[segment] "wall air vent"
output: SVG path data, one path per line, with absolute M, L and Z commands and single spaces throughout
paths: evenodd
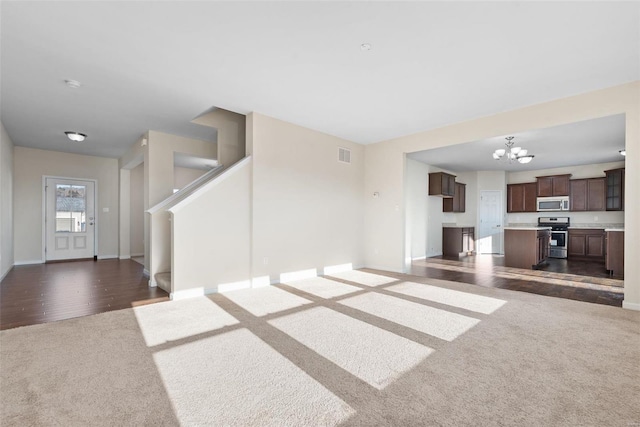
M 350 150 L 345 148 L 339 147 L 338 150 L 338 161 L 344 163 L 351 163 L 351 152 Z

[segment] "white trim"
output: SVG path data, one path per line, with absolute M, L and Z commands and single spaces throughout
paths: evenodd
M 148 270 L 145 268 L 143 268 L 143 276 L 148 277 L 149 279 L 150 275 L 149 270 Z M 150 287 L 156 287 L 157 285 L 157 284 L 154 279 L 153 281 L 153 286 L 151 283 L 151 279 L 150 282 Z
M 112 254 L 114 255 L 100 255 L 96 258 L 99 260 L 116 259 L 118 259 L 119 258 L 117 254 Z
M 13 264 L 5 273 L 0 276 L 0 282 L 6 277 L 8 273 L 12 270 L 13 266 Z
M 137 254 L 130 254 L 130 256 L 131 258 L 136 257 L 140 257 L 144 256 L 144 253 L 141 253 Z
M 120 256 L 119 259 L 122 260 L 131 259 L 131 256 Z
M 179 291 L 171 292 L 170 295 L 170 299 L 174 301 L 179 300 L 197 297 L 204 296 L 205 294 L 204 288 L 193 288 Z
M 26 265 L 39 264 L 44 264 L 45 262 L 45 261 L 41 259 L 42 260 L 36 260 L 18 261 L 14 262 L 14 266 Z
M 402 271 L 387 267 L 378 266 L 366 265 L 368 266 L 358 267 L 354 267 L 354 271 L 361 268 L 365 268 L 390 272 L 396 273 L 407 274 Z
M 623 301 L 622 305 L 623 309 L 627 309 L 631 310 L 640 311 L 640 304 L 638 303 L 634 303 L 628 302 L 623 300 Z

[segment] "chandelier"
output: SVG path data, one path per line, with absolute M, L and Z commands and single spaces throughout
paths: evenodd
M 514 147 L 513 136 L 509 136 L 505 138 L 508 141 L 505 144 L 507 148 L 505 149 L 498 149 L 494 151 L 493 156 L 494 160 L 499 160 L 504 159 L 510 163 L 517 162 L 525 164 L 530 162 L 534 157 L 534 155 L 529 155 L 527 150 L 520 147 Z

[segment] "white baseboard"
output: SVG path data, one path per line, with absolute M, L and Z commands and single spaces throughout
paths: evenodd
M 96 258 L 99 260 L 116 259 L 120 258 L 115 254 L 112 255 L 100 255 Z
M 7 271 L 3 273 L 0 277 L 0 282 L 2 281 L 11 270 L 13 268 L 13 264 L 11 267 L 7 269 Z
M 140 257 L 144 256 L 144 253 L 135 253 L 130 254 L 130 256 L 131 258 L 136 257 Z
M 150 275 L 149 271 L 145 268 L 143 270 L 143 276 L 148 277 L 150 277 Z M 153 287 L 157 286 L 157 284 L 156 284 L 151 287 Z M 154 282 L 155 284 L 155 280 L 152 280 Z M 149 281 L 151 282 L 151 280 Z
M 623 301 L 622 306 L 625 309 L 640 311 L 640 304 L 638 303 L 633 303 L 625 301 Z
M 18 261 L 14 262 L 14 266 L 26 265 L 37 264 L 42 264 L 46 261 L 42 260 L 28 260 L 26 261 Z
M 358 267 L 361 268 L 365 268 L 379 270 L 391 272 L 400 273 L 402 274 L 404 272 L 400 270 L 396 270 L 388 267 L 371 265 L 366 265 L 368 266 Z
M 197 297 L 204 296 L 205 292 L 204 288 L 193 288 L 179 291 L 171 292 L 170 295 L 170 299 L 174 301 L 179 300 Z
M 119 259 L 122 260 L 131 259 L 131 256 L 119 256 Z

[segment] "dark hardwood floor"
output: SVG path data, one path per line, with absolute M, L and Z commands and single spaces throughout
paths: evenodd
M 168 294 L 161 289 L 148 287 L 148 279 L 143 276 L 143 265 L 131 260 L 100 260 L 18 266 L 14 267 L 0 284 L 0 330 L 78 317 L 145 304 L 169 300 Z M 488 287 L 494 287 L 621 307 L 623 298 L 621 290 L 622 282 L 608 279 L 602 264 L 571 262 L 564 260 L 551 260 L 544 269 L 535 271 L 505 268 L 503 257 L 482 255 L 459 258 L 448 258 L 438 257 L 414 262 L 410 274 L 420 276 L 467 283 Z M 617 287 L 607 286 L 611 283 L 619 283 Z
M 623 299 L 622 281 L 609 279 L 603 264 L 557 259 L 550 259 L 548 263 L 539 270 L 523 270 L 504 267 L 504 256 L 481 255 L 458 258 L 444 257 L 436 257 L 414 262 L 411 269 L 411 274 L 426 277 L 463 282 L 488 287 L 494 287 L 582 301 L 621 307 Z
M 148 287 L 148 278 L 143 276 L 143 265 L 130 260 L 115 260 L 85 261 L 15 266 L 0 283 L 0 329 L 5 329 L 66 319 L 126 308 L 139 305 L 168 300 L 168 294 L 161 289 Z

